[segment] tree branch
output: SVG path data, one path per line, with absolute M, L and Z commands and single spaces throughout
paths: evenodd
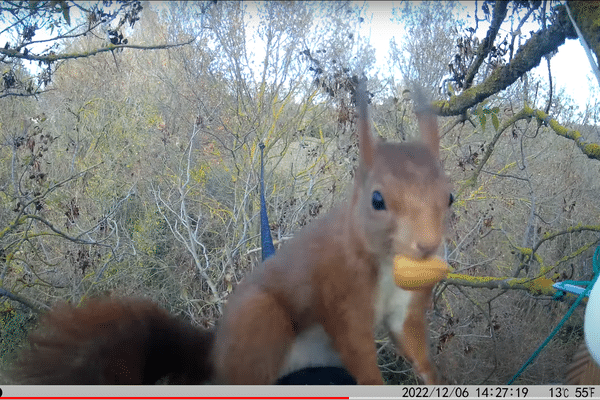
M 492 47 L 498 32 L 506 16 L 508 4 L 508 2 L 502 1 L 495 2 L 492 20 L 490 27 L 485 38 L 477 50 L 476 57 L 468 71 L 465 80 L 465 87 L 467 88 L 471 87 L 474 78 L 481 65 Z
M 576 226 L 570 227 L 561 231 L 553 233 L 548 233 L 544 235 L 542 239 L 533 247 L 532 252 L 535 253 L 538 249 L 545 241 L 552 240 L 557 237 L 566 234 L 573 233 L 577 233 L 587 231 L 591 231 L 600 232 L 600 225 L 578 225 Z
M 534 278 L 475 277 L 470 275 L 450 273 L 444 281 L 448 284 L 478 288 L 513 290 L 524 290 L 529 292 L 534 295 L 542 295 L 551 296 L 557 291 L 551 286 L 555 283 L 551 279 L 541 276 Z
M 556 50 L 563 44 L 567 38 L 576 39 L 577 35 L 566 14 L 564 7 L 559 8 L 559 14 L 555 23 L 547 28 L 534 34 L 519 50 L 511 62 L 498 68 L 486 79 L 480 84 L 465 90 L 459 96 L 453 96 L 449 101 L 436 101 L 432 105 L 437 115 L 444 116 L 458 115 L 481 102 L 485 99 L 507 88 L 527 72 L 539 65 L 543 56 Z
M 49 89 L 41 91 L 36 91 L 29 93 L 11 93 L 13 92 L 4 93 L 0 94 L 0 99 L 6 97 L 14 96 L 15 97 L 28 97 L 35 96 L 55 90 L 56 89 Z
M 506 129 L 518 121 L 524 119 L 533 117 L 547 125 L 558 135 L 574 141 L 577 146 L 587 157 L 591 159 L 600 160 L 600 146 L 599 144 L 586 141 L 580 132 L 575 130 L 569 129 L 561 125 L 554 119 L 550 118 L 550 116 L 541 110 L 534 109 L 526 105 L 520 111 L 511 118 L 503 123 L 499 128 L 487 147 L 481 161 L 477 166 L 473 174 L 465 183 L 458 193 L 459 194 L 468 186 L 475 185 L 479 176 L 490 157 L 498 140 Z
M 24 214 L 22 218 L 27 219 L 31 219 L 36 220 L 44 224 L 57 235 L 66 239 L 74 243 L 89 245 L 95 245 L 112 249 L 111 246 L 100 242 L 81 239 L 80 237 L 74 237 L 69 235 L 55 227 L 54 225 L 45 219 L 37 215 L 33 214 Z
M 37 305 L 23 297 L 13 293 L 1 287 L 0 288 L 0 297 L 6 297 L 11 300 L 18 302 L 28 307 L 38 314 L 43 311 L 51 308 L 41 303 Z
M 494 150 L 496 144 L 505 130 L 511 126 L 518 121 L 524 119 L 531 117 L 530 113 L 524 108 L 508 120 L 503 122 L 496 132 L 496 133 L 488 145 L 484 154 L 481 160 L 477 165 L 477 167 L 470 178 L 466 181 L 463 187 L 459 190 L 458 195 L 467 187 L 476 184 L 479 175 L 489 159 Z
M 577 146 L 588 158 L 593 159 L 600 160 L 600 146 L 599 144 L 586 141 L 582 134 L 578 131 L 566 128 L 561 125 L 554 119 L 550 118 L 550 116 L 541 110 L 536 110 L 526 106 L 522 109 L 531 116 L 536 118 L 541 121 L 548 124 L 553 131 L 558 135 L 574 141 Z
M 133 49 L 146 50 L 168 49 L 170 48 L 183 46 L 192 43 L 195 39 L 194 37 L 186 42 L 171 44 L 155 45 L 151 46 L 131 45 L 127 44 L 117 45 L 110 44 L 104 47 L 89 51 L 77 53 L 58 54 L 38 55 L 30 53 L 25 54 L 13 49 L 6 49 L 0 48 L 0 54 L 9 57 L 22 59 L 32 61 L 39 61 L 48 63 L 52 63 L 61 60 L 73 59 L 89 57 L 104 52 L 114 51 L 118 49 L 129 48 Z

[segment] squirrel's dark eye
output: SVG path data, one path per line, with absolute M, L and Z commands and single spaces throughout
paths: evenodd
M 449 198 L 449 203 L 448 205 L 449 207 L 454 203 L 455 199 L 452 193 L 450 193 Z
M 379 191 L 374 191 L 372 195 L 372 205 L 374 209 L 379 211 L 381 210 L 385 210 L 385 203 L 383 197 Z

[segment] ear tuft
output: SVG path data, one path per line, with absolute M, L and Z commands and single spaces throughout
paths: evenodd
M 423 141 L 436 157 L 439 158 L 439 148 L 440 144 L 438 130 L 437 119 L 432 109 L 430 104 L 424 95 L 422 89 L 415 85 L 413 92 L 414 110 L 418 120 L 422 139 Z
M 359 150 L 361 162 L 369 169 L 373 164 L 375 148 L 375 141 L 372 135 L 368 110 L 366 85 L 366 81 L 362 80 L 359 84 L 356 91 L 356 104 L 358 112 L 358 124 Z

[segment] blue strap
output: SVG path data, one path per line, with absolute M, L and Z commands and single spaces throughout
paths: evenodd
M 539 355 L 544 348 L 561 328 L 584 298 L 589 295 L 589 293 L 593 287 L 599 276 L 600 268 L 600 245 L 597 247 L 593 256 L 593 267 L 594 275 L 591 281 L 588 282 L 584 281 L 571 281 L 574 282 L 578 282 L 578 284 L 585 284 L 587 287 L 582 290 L 577 299 L 556 327 L 539 347 L 523 365 L 517 373 L 512 378 L 508 383 L 508 385 L 512 384 L 538 355 Z
M 260 142 L 259 146 L 261 153 L 261 157 L 260 161 L 261 165 L 260 188 L 260 208 L 261 230 L 262 261 L 275 254 L 275 250 L 271 234 L 266 207 L 266 202 L 264 192 L 264 174 L 263 151 L 265 147 L 264 143 Z

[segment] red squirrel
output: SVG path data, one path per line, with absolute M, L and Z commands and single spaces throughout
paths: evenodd
M 362 83 L 357 92 L 359 161 L 350 198 L 305 228 L 238 285 L 224 307 L 224 313 L 214 330 L 206 331 L 177 320 L 148 301 L 120 299 L 97 300 L 80 309 L 64 306 L 50 312 L 44 319 L 41 330 L 30 337 L 31 347 L 21 359 L 17 369 L 23 383 L 150 383 L 167 374 L 175 383 L 271 384 L 296 365 L 326 353 L 346 368 L 359 384 L 383 384 L 374 343 L 375 328 L 381 325 L 388 330 L 401 355 L 406 357 L 426 384 L 439 383 L 429 355 L 426 313 L 431 301 L 432 286 L 408 291 L 395 286 L 393 275 L 393 257 L 400 254 L 417 260 L 432 257 L 441 245 L 446 212 L 452 200 L 449 181 L 442 169 L 439 158 L 439 141 L 436 117 L 421 99 L 416 106 L 422 141 L 413 143 L 390 143 L 372 136 L 365 90 Z M 315 346 L 328 351 L 314 350 Z

